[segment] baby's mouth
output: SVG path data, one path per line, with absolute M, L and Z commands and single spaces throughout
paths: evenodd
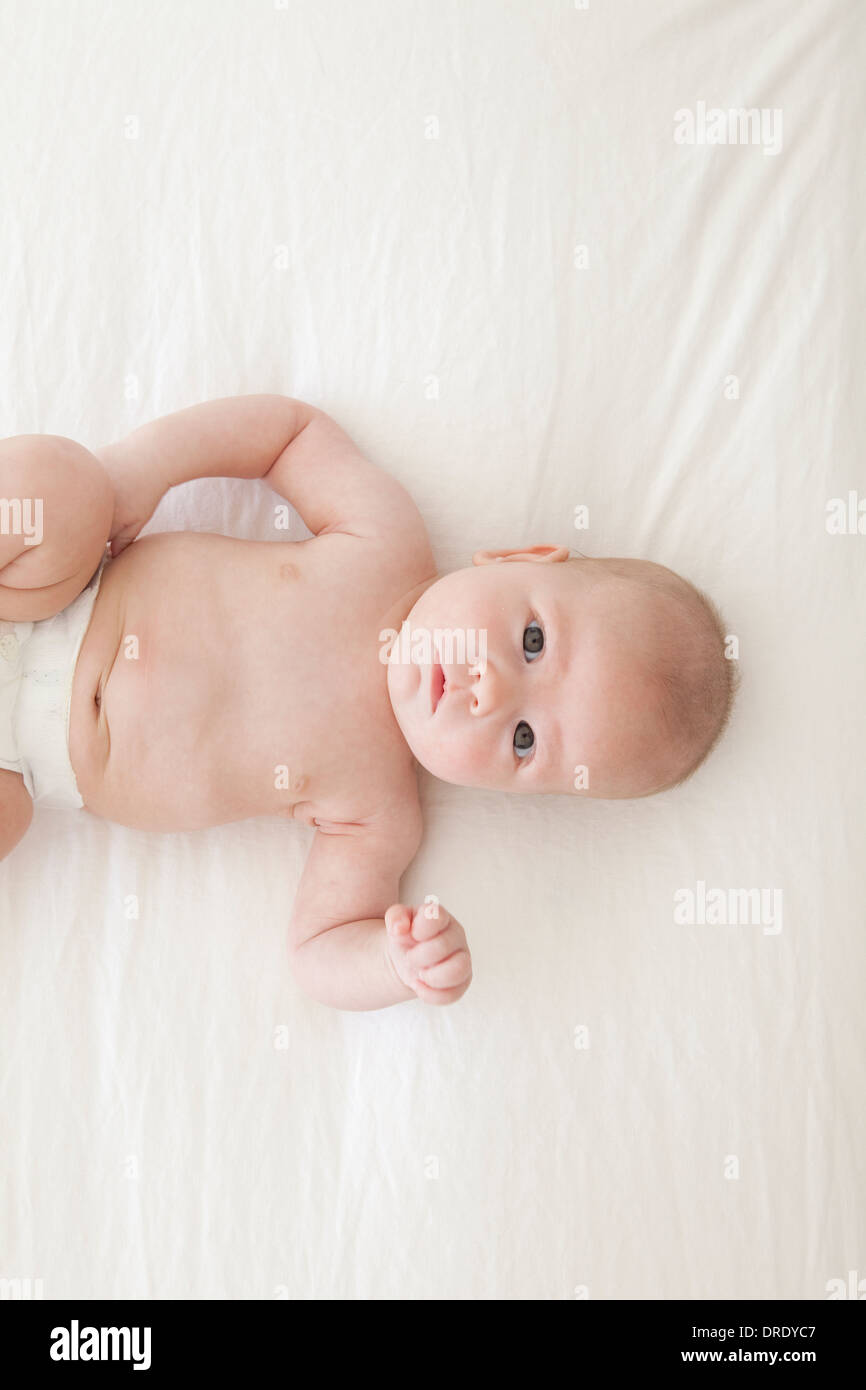
M 447 684 L 443 669 L 439 664 L 434 662 L 432 666 L 431 677 L 431 692 L 432 712 L 434 715 L 444 694 Z

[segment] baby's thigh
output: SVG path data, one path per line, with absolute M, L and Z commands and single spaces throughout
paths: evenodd
M 18 773 L 5 769 L 0 769 L 0 860 L 9 854 L 23 837 L 32 820 L 32 800 L 24 785 L 23 777 Z

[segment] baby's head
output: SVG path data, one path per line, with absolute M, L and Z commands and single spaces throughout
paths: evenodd
M 725 635 L 718 614 L 708 599 L 682 578 L 660 565 L 641 560 L 572 558 L 564 547 L 539 546 L 526 550 L 477 552 L 472 566 L 441 577 L 425 591 L 410 612 L 388 666 L 388 686 L 395 717 L 417 760 L 438 778 L 461 785 L 520 792 L 575 793 L 601 797 L 641 797 L 677 784 L 699 767 L 726 726 L 735 689 L 734 664 L 725 657 Z

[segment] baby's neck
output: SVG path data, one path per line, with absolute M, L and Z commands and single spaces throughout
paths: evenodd
M 442 576 L 434 575 L 414 587 L 388 608 L 381 618 L 379 624 L 380 630 L 388 630 L 399 631 L 403 622 L 424 592 L 435 583 Z

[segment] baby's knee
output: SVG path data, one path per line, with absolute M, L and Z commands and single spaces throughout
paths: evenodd
M 29 827 L 33 814 L 33 806 L 31 798 L 24 785 L 23 777 L 18 773 L 0 768 L 0 859 L 5 858 L 19 842 Z
M 54 505 L 59 508 L 68 507 L 73 520 L 83 588 L 98 565 L 110 536 L 114 509 L 114 489 L 108 474 L 100 461 L 86 448 L 71 440 L 61 440 L 62 445 L 67 446 L 64 474 Z M 63 513 L 58 511 L 58 523 Z
M 37 620 L 52 616 L 72 602 L 96 570 L 110 534 L 114 507 L 113 485 L 99 460 L 81 444 L 61 436 L 29 435 L 0 441 L 0 504 L 5 510 L 0 537 L 0 617 L 15 621 Z

